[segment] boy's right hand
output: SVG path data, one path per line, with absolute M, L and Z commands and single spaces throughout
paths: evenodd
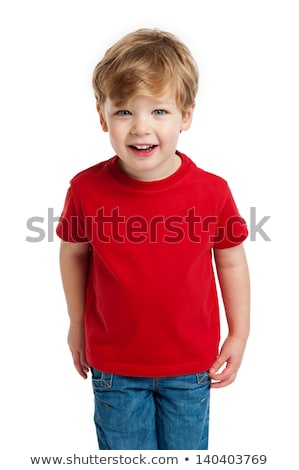
M 87 378 L 87 374 L 89 370 L 89 366 L 86 360 L 85 351 L 85 341 L 84 322 L 75 322 L 71 321 L 68 334 L 68 343 L 70 350 L 72 354 L 74 364 L 76 369 L 81 376 L 85 379 Z

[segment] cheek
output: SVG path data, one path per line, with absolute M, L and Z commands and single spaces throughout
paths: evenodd
M 179 135 L 181 129 L 181 125 L 177 121 L 172 124 L 165 133 L 165 135 L 170 141 L 173 140 L 177 139 Z
M 181 127 L 181 120 L 175 119 L 173 119 L 166 124 L 168 125 L 162 125 L 158 126 L 157 130 L 158 134 L 159 132 L 169 136 L 170 137 L 175 138 L 173 137 L 180 133 Z
M 122 127 L 116 126 L 109 126 L 109 135 L 110 141 L 114 146 L 118 146 L 122 145 L 125 141 L 126 135 Z
M 118 127 L 110 124 L 109 126 L 109 130 L 110 138 L 117 141 L 120 137 L 122 134 L 121 129 Z

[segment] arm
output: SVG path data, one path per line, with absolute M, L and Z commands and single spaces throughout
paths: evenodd
M 215 250 L 214 254 L 217 272 L 224 305 L 228 326 L 228 335 L 222 346 L 220 353 L 210 370 L 210 376 L 213 381 L 211 387 L 218 388 L 228 385 L 234 381 L 241 363 L 250 329 L 250 288 L 248 268 L 244 249 L 242 244 L 232 248 Z M 220 373 L 216 372 L 225 364 L 225 369 Z
M 60 267 L 63 287 L 66 299 L 68 312 L 70 319 L 70 324 L 68 336 L 68 342 L 73 358 L 74 364 L 79 374 L 86 379 L 89 368 L 86 360 L 85 353 L 84 313 L 86 284 L 88 272 L 89 256 L 89 251 L 90 247 L 89 243 L 71 243 L 62 241 L 60 249 Z

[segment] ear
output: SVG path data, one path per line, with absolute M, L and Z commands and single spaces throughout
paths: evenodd
M 181 130 L 186 130 L 190 128 L 192 122 L 193 114 L 195 106 L 195 103 L 193 103 L 187 111 L 183 114 L 182 119 Z
M 103 112 L 101 105 L 97 102 L 96 107 L 99 114 L 101 127 L 104 132 L 108 132 L 108 128 Z

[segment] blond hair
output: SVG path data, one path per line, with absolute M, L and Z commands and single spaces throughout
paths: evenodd
M 120 105 L 138 94 L 145 94 L 156 95 L 161 93 L 165 87 L 169 85 L 173 86 L 176 94 L 176 102 L 183 114 L 194 102 L 198 87 L 198 71 L 197 66 L 188 48 L 173 34 L 155 29 L 144 28 L 126 35 L 107 50 L 103 58 L 95 67 L 92 83 L 97 101 L 101 106 L 108 97 Z

